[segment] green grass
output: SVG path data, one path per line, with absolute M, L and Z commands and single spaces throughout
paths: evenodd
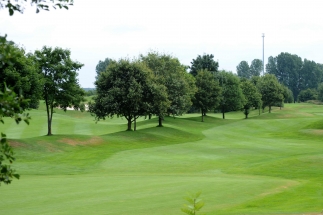
M 227 113 L 224 121 L 220 113 L 209 113 L 202 124 L 200 114 L 188 114 L 182 117 L 167 117 L 162 128 L 157 127 L 157 119 L 148 120 L 143 118 L 138 121 L 136 132 L 126 132 L 126 120 L 119 118 L 109 119 L 96 123 L 89 113 L 57 110 L 54 115 L 53 128 L 54 136 L 46 137 L 46 118 L 44 109 L 30 111 L 32 118 L 30 126 L 22 124 L 17 126 L 12 119 L 5 119 L 5 125 L 0 125 L 0 130 L 8 134 L 15 151 L 17 159 L 13 165 L 21 175 L 21 180 L 15 180 L 8 186 L 4 185 L 0 186 L 0 214 L 170 214 L 184 214 L 179 210 L 185 202 L 183 198 L 189 192 L 202 191 L 201 197 L 206 204 L 201 211 L 208 214 L 319 214 L 323 208 L 323 140 L 323 106 L 306 103 L 288 104 L 281 110 L 274 108 L 271 114 L 267 112 L 258 116 L 258 110 L 252 111 L 246 120 L 241 112 Z

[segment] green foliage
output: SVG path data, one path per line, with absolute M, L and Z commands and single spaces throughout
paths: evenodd
M 143 62 L 151 69 L 156 79 L 156 83 L 165 86 L 167 91 L 167 98 L 168 102 L 160 100 L 161 104 L 167 105 L 166 111 L 164 113 L 164 107 L 160 106 L 161 110 L 153 111 L 160 117 L 159 124 L 161 127 L 161 119 L 165 115 L 171 114 L 174 116 L 180 116 L 188 111 L 192 104 L 192 100 L 194 96 L 196 89 L 194 77 L 193 77 L 186 72 L 186 67 L 180 63 L 178 59 L 170 55 L 166 54 L 161 54 L 157 52 L 151 52 L 146 55 L 148 56 L 141 55 L 140 57 Z M 159 98 L 165 98 L 164 96 Z
M 248 118 L 249 113 L 251 108 L 254 107 L 260 108 L 261 99 L 261 95 L 256 87 L 252 82 L 248 80 L 243 80 L 245 81 L 241 81 L 241 88 L 245 98 L 246 99 L 244 104 L 243 107 L 245 118 Z
M 243 94 L 242 90 L 240 86 L 240 79 L 235 75 L 230 72 L 222 71 L 217 74 L 216 79 L 219 80 L 220 85 L 222 88 L 222 93 L 220 103 L 218 109 L 221 110 L 223 116 L 223 120 L 225 117 L 225 112 L 241 110 L 245 102 L 245 98 Z
M 98 95 L 94 99 L 94 103 L 89 103 L 89 110 L 95 117 L 97 121 L 109 117 L 111 118 L 115 115 L 119 117 L 125 117 L 128 122 L 128 130 L 131 130 L 131 125 L 138 117 L 146 115 L 153 111 L 152 98 L 153 96 L 156 100 L 156 94 L 160 94 L 157 97 L 163 97 L 164 93 L 160 93 L 156 91 L 165 89 L 154 84 L 154 79 L 153 74 L 149 68 L 144 64 L 138 61 L 131 61 L 127 59 L 122 59 L 117 62 L 112 61 L 105 72 L 100 73 L 98 79 L 95 83 Z
M 307 90 L 303 90 L 299 93 L 298 97 L 298 101 L 300 102 L 304 102 L 310 100 L 317 100 L 318 98 L 318 94 L 316 90 L 314 89 L 305 89 Z
M 263 70 L 263 64 L 262 60 L 258 59 L 254 59 L 251 63 L 249 70 L 250 77 L 256 76 L 260 76 L 260 75 Z
M 214 59 L 214 55 L 210 54 L 203 54 L 203 56 L 199 55 L 198 55 L 196 59 L 192 59 L 194 60 L 191 62 L 190 70 L 190 74 L 193 74 L 191 75 L 196 76 L 200 70 L 207 70 L 214 74 L 219 71 L 218 70 L 219 64 Z
M 236 68 L 237 70 L 237 75 L 241 78 L 245 78 L 249 79 L 251 77 L 250 70 L 248 63 L 249 62 L 243 61 L 242 60 Z
M 200 70 L 197 75 L 196 78 L 196 84 L 197 90 L 195 94 L 194 103 L 193 101 L 194 106 L 199 108 L 201 110 L 202 116 L 202 122 L 204 121 L 203 118 L 207 111 L 212 109 L 219 105 L 220 98 L 221 94 L 221 88 L 218 81 L 214 79 L 214 75 L 209 71 L 205 70 Z
M 293 92 L 285 86 L 283 84 L 282 87 L 283 89 L 284 103 L 293 103 L 294 101 L 294 99 Z
M 320 84 L 319 84 L 318 88 L 317 92 L 318 90 L 318 100 L 322 102 L 323 102 L 323 83 L 322 83 Z
M 107 71 L 106 70 L 106 69 L 110 63 L 110 62 L 114 60 L 111 60 L 113 59 L 107 58 L 103 61 L 100 60 L 96 66 L 96 80 L 97 80 L 101 72 Z
M 262 100 L 263 110 L 267 105 L 269 108 L 269 113 L 271 112 L 271 108 L 276 104 L 281 104 L 284 98 L 282 85 L 280 84 L 275 76 L 271 74 L 267 74 L 264 76 L 262 76 L 258 84 L 258 89 L 259 89 L 262 96 Z
M 39 73 L 42 75 L 43 83 L 43 98 L 45 101 L 46 106 L 48 127 L 48 131 L 47 135 L 52 135 L 51 127 L 54 110 L 55 107 L 59 107 L 66 111 L 67 107 L 71 107 L 73 106 L 75 110 L 84 110 L 85 108 L 83 103 L 85 92 L 79 85 L 77 78 L 77 71 L 84 65 L 82 64 L 71 60 L 70 55 L 71 54 L 69 50 L 65 50 L 61 48 L 57 48 L 53 49 L 50 47 L 43 46 L 42 50 L 36 50 L 34 54 L 34 59 L 37 64 Z
M 4 8 L 8 8 L 8 10 L 11 17 L 14 13 L 14 12 L 18 12 L 23 13 L 23 12 L 25 8 L 24 6 L 25 2 L 27 2 L 31 4 L 36 6 L 36 13 L 39 13 L 40 10 L 44 10 L 48 11 L 51 5 L 54 9 L 59 8 L 63 8 L 68 9 L 68 6 L 73 5 L 74 0 L 17 0 L 13 1 L 16 3 L 12 3 L 12 1 L 1 0 L 0 3 L 0 9 Z
M 197 192 L 196 194 L 188 194 L 185 198 L 185 199 L 189 204 L 187 205 L 186 203 L 181 209 L 181 211 L 188 215 L 195 215 L 201 210 L 205 203 L 200 199 L 199 198 L 201 194 L 201 192 Z
M 8 116 L 13 117 L 17 124 L 22 121 L 25 121 L 28 125 L 30 119 L 29 114 L 23 114 L 23 109 L 20 107 L 29 102 L 22 97 L 23 96 L 18 96 L 4 85 L 4 92 L 0 91 L 0 123 L 4 124 L 3 116 Z M 8 144 L 6 136 L 4 133 L 1 133 L 0 142 L 0 183 L 10 184 L 13 178 L 19 179 L 19 175 L 15 171 L 15 170 L 11 168 L 11 164 L 15 159 L 12 147 Z
M 0 50 L 8 56 L 12 56 L 11 58 L 3 59 L 2 64 L 0 70 L 0 89 L 3 89 L 4 87 L 3 83 L 6 83 L 8 87 L 12 90 L 17 94 L 21 94 L 30 101 L 23 108 L 38 108 L 39 104 L 39 99 L 41 98 L 42 82 L 41 76 L 37 72 L 37 68 L 34 61 L 30 55 L 25 55 L 25 51 L 14 44 L 9 42 L 0 45 Z

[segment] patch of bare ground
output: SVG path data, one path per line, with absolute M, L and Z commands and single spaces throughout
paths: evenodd
M 37 144 L 43 147 L 49 152 L 60 152 L 63 150 L 58 149 L 57 146 L 56 146 L 53 144 L 43 141 L 37 141 Z
M 260 194 L 259 196 L 261 197 L 265 197 L 266 196 L 275 194 L 283 192 L 294 186 L 298 185 L 299 183 L 300 182 L 293 181 L 289 181 L 289 182 L 285 184 L 274 188 L 270 190 Z
M 65 143 L 69 145 L 75 146 L 78 145 L 97 145 L 102 143 L 104 141 L 99 137 L 95 136 L 87 140 L 82 140 L 74 139 L 64 138 L 58 141 L 58 142 Z
M 323 135 L 323 129 L 305 129 L 301 131 L 308 134 L 320 135 Z
M 8 141 L 9 145 L 14 148 L 23 148 L 27 147 L 27 145 L 23 143 L 17 141 L 9 140 Z

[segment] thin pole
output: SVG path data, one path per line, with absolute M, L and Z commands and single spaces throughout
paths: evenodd
M 264 75 L 265 66 L 264 57 L 264 39 L 265 35 L 264 32 L 262 35 L 263 39 L 263 77 Z

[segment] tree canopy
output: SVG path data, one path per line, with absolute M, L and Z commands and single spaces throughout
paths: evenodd
M 153 73 L 146 65 L 138 61 L 131 61 L 127 59 L 122 59 L 120 60 L 111 62 L 106 71 L 101 73 L 95 83 L 98 95 L 95 97 L 94 102 L 89 104 L 89 111 L 95 116 L 96 120 L 104 119 L 107 117 L 111 118 L 115 116 L 120 117 L 124 117 L 128 120 L 127 130 L 132 130 L 132 123 L 140 116 L 148 115 L 152 110 L 152 99 L 155 90 L 159 88 L 154 87 Z
M 199 70 L 207 70 L 214 74 L 219 71 L 218 70 L 219 64 L 214 59 L 214 55 L 210 54 L 203 54 L 202 56 L 200 55 L 197 56 L 197 58 L 192 60 L 190 68 L 190 74 L 193 74 L 191 75 L 196 76 Z
M 96 72 L 97 76 L 96 74 L 96 79 L 97 79 L 100 73 L 105 71 L 107 67 L 112 60 L 113 59 L 107 58 L 103 61 L 100 60 L 96 66 Z
M 213 74 L 209 71 L 205 70 L 200 70 L 202 71 L 199 71 L 196 77 L 196 84 L 197 90 L 195 94 L 194 103 L 193 101 L 194 106 L 199 108 L 201 110 L 202 118 L 202 123 L 205 119 L 203 118 L 207 111 L 219 105 L 220 98 L 221 94 L 221 88 L 219 85 L 219 81 L 215 79 Z
M 250 73 L 249 66 L 247 61 L 241 61 L 237 67 L 236 66 L 237 71 L 237 75 L 242 78 L 245 78 L 249 79 L 250 77 Z

